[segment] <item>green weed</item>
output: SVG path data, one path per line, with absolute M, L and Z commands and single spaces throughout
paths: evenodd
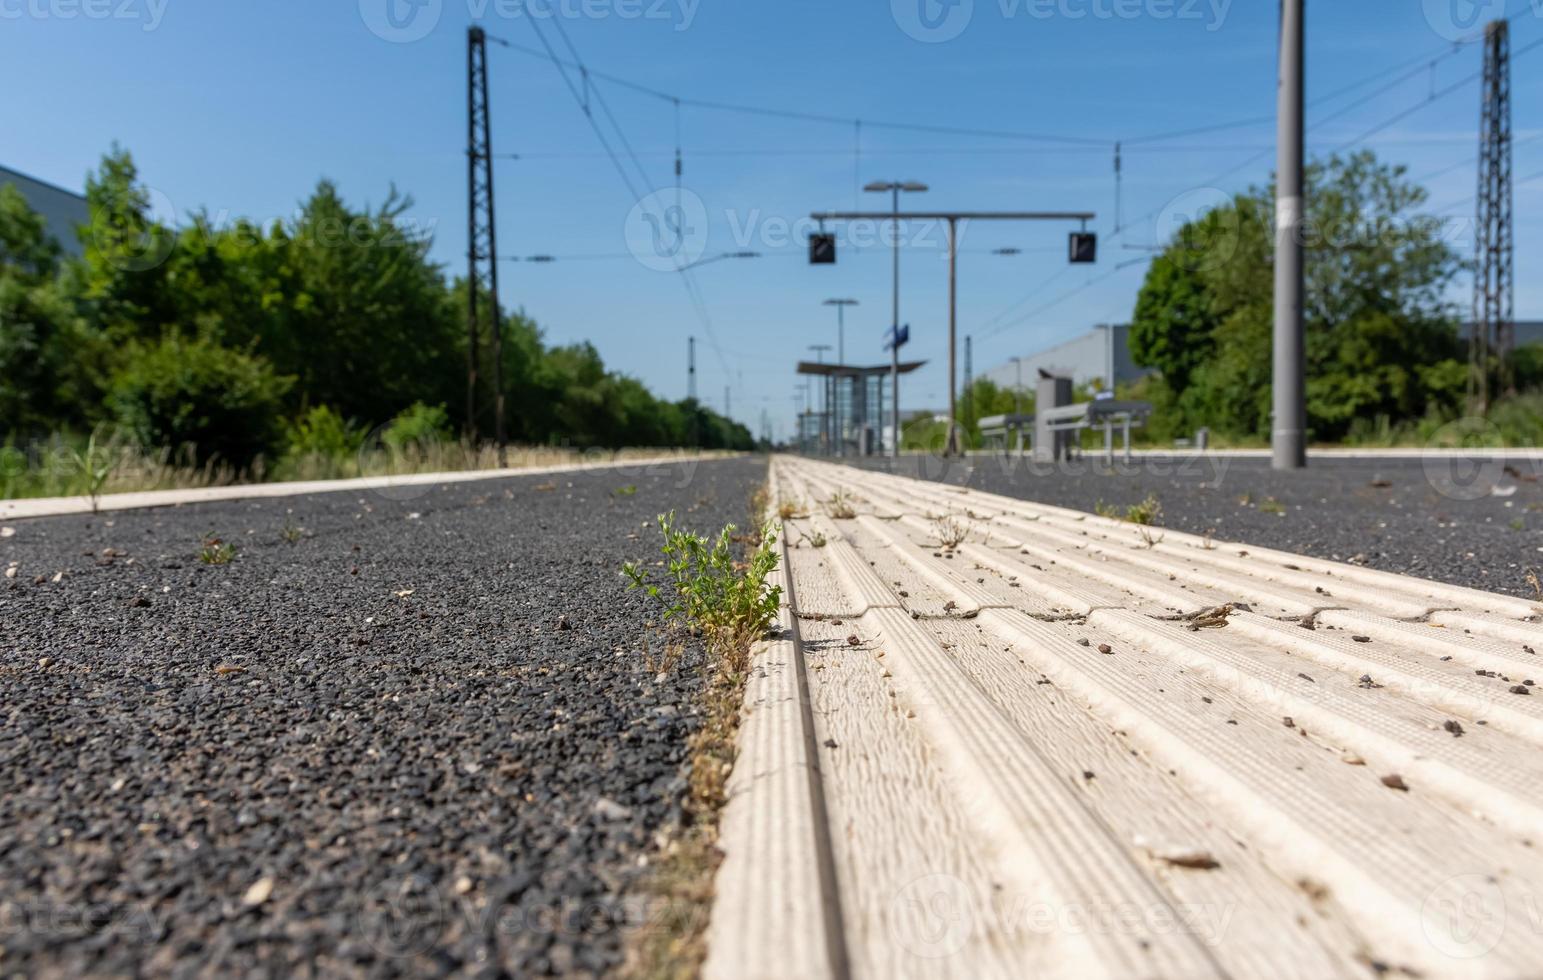
M 1101 500 L 1095 503 L 1095 513 L 1100 517 L 1148 526 L 1158 523 L 1162 514 L 1162 507 L 1155 495 L 1148 495 L 1142 502 L 1126 508 L 1122 511 L 1119 507 L 1106 504 Z
M 1125 514 L 1125 520 L 1131 523 L 1150 526 L 1158 522 L 1162 514 L 1162 507 L 1155 495 L 1148 495 L 1143 501 L 1128 508 Z
M 933 517 L 934 532 L 942 548 L 950 551 L 956 548 L 967 539 L 971 530 L 971 525 L 968 521 L 963 520 L 952 514 Z
M 673 597 L 668 599 L 660 586 L 650 582 L 646 571 L 637 563 L 629 562 L 621 569 L 629 581 L 629 589 L 644 589 L 650 597 L 669 603 L 664 614 L 666 621 L 681 621 L 701 632 L 714 653 L 747 664 L 750 643 L 764 635 L 776 618 L 782 590 L 766 583 L 778 564 L 775 527 L 765 527 L 747 563 L 736 563 L 733 552 L 734 525 L 725 526 L 715 540 L 676 527 L 674 512 L 658 517 L 669 585 L 673 587 Z
M 198 556 L 200 561 L 208 565 L 223 565 L 228 564 L 234 559 L 237 549 L 233 544 L 223 541 L 211 532 L 202 542 Z
M 109 439 L 106 445 L 99 447 L 97 431 L 93 431 L 83 449 L 70 449 L 70 460 L 84 494 L 89 497 L 93 514 L 98 513 L 101 495 L 117 464 L 117 452 L 113 440 Z
M 831 517 L 837 520 L 853 520 L 857 515 L 847 495 L 838 490 L 833 495 L 829 502 L 827 510 Z

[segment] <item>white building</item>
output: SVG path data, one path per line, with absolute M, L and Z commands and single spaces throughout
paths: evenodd
M 1137 380 L 1153 370 L 1136 365 L 1131 355 L 1129 345 L 1130 326 L 1103 324 L 1083 335 L 1040 353 L 1023 356 L 1020 365 L 1011 360 L 982 374 L 1002 388 L 1011 389 L 1021 383 L 1025 389 L 1033 391 L 1040 370 L 1054 375 L 1071 377 L 1077 387 L 1096 380 L 1104 387 Z
M 4 167 L 0 165 L 0 185 L 10 184 L 16 186 L 31 208 L 44 218 L 48 232 L 67 254 L 79 256 L 82 251 L 76 227 L 90 223 L 90 211 L 85 197 Z

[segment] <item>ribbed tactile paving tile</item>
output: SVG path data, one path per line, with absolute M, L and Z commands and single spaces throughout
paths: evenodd
M 781 762 L 813 777 L 809 793 L 763 798 L 762 806 L 816 806 L 812 811 L 761 815 L 820 838 L 795 860 L 771 850 L 722 879 L 715 919 L 760 932 L 723 941 L 786 950 L 760 963 L 759 975 L 1167 977 L 1411 976 L 1522 977 L 1543 975 L 1543 741 L 1542 607 L 1523 600 L 826 463 L 780 457 L 773 462 L 774 495 L 803 515 L 787 522 L 788 634 L 766 648 L 801 670 L 801 742 L 806 757 Z M 793 894 L 811 930 L 794 938 L 786 915 L 750 927 L 742 903 Z M 744 743 L 742 785 L 764 777 L 756 743 Z M 748 847 L 728 822 L 723 843 L 731 861 Z

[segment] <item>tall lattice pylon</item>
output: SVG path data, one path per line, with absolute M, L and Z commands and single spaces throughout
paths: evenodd
M 1471 329 L 1469 396 L 1471 410 L 1482 413 L 1488 410 L 1492 395 L 1492 360 L 1499 365 L 1494 379 L 1503 394 L 1514 390 L 1510 356 L 1514 343 L 1513 266 L 1511 93 L 1509 63 L 1510 53 L 1508 23 L 1502 19 L 1486 25 L 1484 76 L 1481 112 L 1473 324 Z
M 485 31 L 473 25 L 468 34 L 468 380 L 466 429 L 469 438 L 475 446 L 482 409 L 478 393 L 482 336 L 490 336 L 493 380 L 494 435 L 501 454 L 506 444 L 502 322 L 498 295 L 498 265 L 488 69 Z

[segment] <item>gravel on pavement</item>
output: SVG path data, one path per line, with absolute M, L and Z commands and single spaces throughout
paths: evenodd
M 11 522 L 0 531 L 0 975 L 525 975 L 610 973 L 623 961 L 629 929 L 647 924 L 640 884 L 648 854 L 681 813 L 703 653 L 692 645 L 675 671 L 658 673 L 659 638 L 644 628 L 659 609 L 618 575 L 624 560 L 658 559 L 657 513 L 676 509 L 685 525 L 705 533 L 744 520 L 767 463 L 748 458 L 476 482 Z M 229 564 L 205 564 L 198 556 L 209 536 L 236 546 Z

